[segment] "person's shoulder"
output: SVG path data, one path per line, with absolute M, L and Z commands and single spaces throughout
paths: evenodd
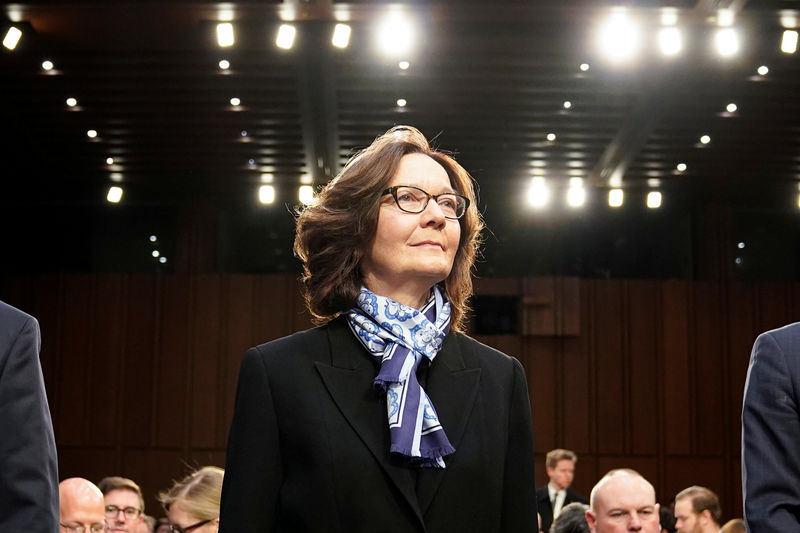
M 455 337 L 459 343 L 462 350 L 466 349 L 473 353 L 479 361 L 494 363 L 512 363 L 517 359 L 502 352 L 475 339 L 464 333 L 455 333 Z
M 543 497 L 548 500 L 549 500 L 549 494 L 548 490 L 547 485 L 536 488 L 536 495 L 537 499 L 539 499 Z
M 3 325 L 3 329 L 14 330 L 19 330 L 24 325 L 29 322 L 33 322 L 37 321 L 34 317 L 0 300 L 0 325 Z
M 310 328 L 310 329 L 299 331 L 287 336 L 265 342 L 250 349 L 248 352 L 255 352 L 264 355 L 269 355 L 285 353 L 305 349 L 318 344 L 326 340 L 327 336 L 327 331 L 330 327 L 330 323 L 324 325 Z
M 756 345 L 760 345 L 766 342 L 774 342 L 783 350 L 791 352 L 800 352 L 800 322 L 795 322 L 778 328 L 766 331 L 760 334 L 756 340 Z

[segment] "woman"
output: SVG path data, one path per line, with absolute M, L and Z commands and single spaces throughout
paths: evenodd
M 178 533 L 216 533 L 219 527 L 220 505 L 220 498 L 223 482 L 224 470 L 213 466 L 207 466 L 199 469 L 174 484 L 172 488 L 159 494 L 158 498 L 168 515 L 171 531 Z
M 281 531 L 302 532 L 537 531 L 530 407 L 524 372 L 519 362 L 462 334 L 467 299 L 471 293 L 471 274 L 482 227 L 469 174 L 449 156 L 431 149 L 422 133 L 411 127 L 395 127 L 360 152 L 298 217 L 295 251 L 303 263 L 307 306 L 322 326 L 249 349 L 242 364 L 233 421 L 230 428 L 220 530 L 229 533 Z

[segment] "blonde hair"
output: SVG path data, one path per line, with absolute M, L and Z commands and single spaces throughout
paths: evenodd
M 169 490 L 159 493 L 158 499 L 168 513 L 171 503 L 179 501 L 186 512 L 200 520 L 211 520 L 219 517 L 220 511 L 220 500 L 224 473 L 223 469 L 213 466 L 205 466 L 195 471 L 173 485 Z

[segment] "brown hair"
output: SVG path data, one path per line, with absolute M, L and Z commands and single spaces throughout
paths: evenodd
M 117 476 L 109 476 L 102 479 L 97 485 L 105 497 L 111 490 L 128 490 L 135 493 L 138 497 L 140 502 L 140 510 L 143 515 L 144 513 L 145 507 L 143 495 L 139 485 L 130 479 Z
M 340 313 L 354 306 L 363 282 L 360 264 L 376 232 L 381 196 L 396 172 L 402 157 L 408 154 L 419 153 L 429 156 L 444 168 L 456 192 L 470 199 L 470 205 L 463 217 L 459 219 L 461 234 L 452 269 L 442 284 L 451 305 L 451 323 L 455 331 L 461 330 L 468 306 L 467 301 L 472 291 L 471 271 L 481 239 L 480 233 L 484 225 L 477 208 L 477 201 L 472 179 L 468 172 L 446 153 L 432 149 L 421 131 L 409 126 L 396 126 L 377 138 L 370 146 L 353 156 L 338 175 L 322 189 L 315 201 L 300 212 L 297 220 L 294 252 L 303 263 L 306 306 L 318 323 L 325 323 Z
M 573 463 L 577 463 L 577 456 L 573 451 L 564 449 L 555 449 L 548 452 L 546 456 L 546 467 L 551 468 L 555 468 L 558 462 L 562 460 L 569 460 L 573 462 Z
M 220 514 L 220 502 L 224 473 L 223 469 L 213 466 L 205 466 L 190 474 L 183 479 L 174 483 L 170 489 L 159 493 L 158 498 L 168 513 L 170 505 L 176 501 L 180 501 L 183 508 L 191 515 L 200 520 L 212 520 L 218 518 Z
M 693 511 L 698 515 L 707 509 L 716 524 L 721 524 L 722 513 L 720 504 L 717 495 L 709 489 L 701 486 L 692 486 L 676 494 L 675 501 L 687 498 L 691 499 Z

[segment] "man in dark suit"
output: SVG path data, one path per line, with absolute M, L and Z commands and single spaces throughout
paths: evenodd
M 800 416 L 798 391 L 800 391 L 800 323 L 794 323 L 784 327 L 763 333 L 756 339 L 752 352 L 745 386 L 742 416 L 742 479 L 745 519 L 749 533 L 800 531 Z
M 39 358 L 40 337 L 37 320 L 0 300 L 0 532 L 23 532 L 52 533 L 58 530 L 59 505 L 58 490 L 57 456 L 51 420 Z
M 536 490 L 537 507 L 542 520 L 542 531 L 548 532 L 553 521 L 558 515 L 562 508 L 570 503 L 577 502 L 588 505 L 588 500 L 583 496 L 570 488 L 574 475 L 574 471 L 577 460 L 576 454 L 570 450 L 562 449 L 553 449 L 546 455 L 546 469 L 549 480 L 547 485 Z

